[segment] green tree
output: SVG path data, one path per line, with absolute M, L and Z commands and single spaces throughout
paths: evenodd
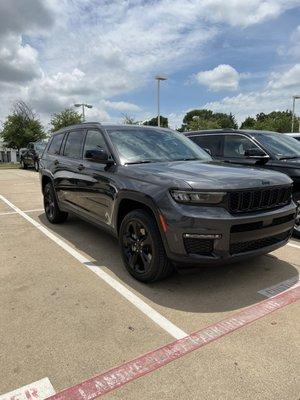
M 158 126 L 158 117 L 153 117 L 153 118 L 147 121 L 143 122 L 143 125 L 152 126 Z M 163 127 L 167 128 L 168 126 L 168 118 L 161 116 L 160 117 L 160 126 Z
M 33 142 L 42 139 L 46 137 L 43 127 L 37 116 L 33 111 L 30 106 L 23 101 L 19 100 L 14 103 L 12 114 L 8 115 L 3 125 L 3 129 L 0 133 L 0 135 L 7 147 L 19 150 L 21 148 L 27 146 L 29 142 Z
M 76 124 L 80 124 L 82 121 L 82 116 L 76 111 L 70 108 L 67 108 L 62 111 L 53 115 L 52 116 L 50 123 L 52 126 L 51 131 L 54 132 L 60 129 L 61 128 L 66 127 L 70 125 Z
M 230 112 L 230 114 L 220 113 L 214 113 L 213 111 L 205 109 L 196 109 L 188 112 L 183 119 L 183 123 L 181 128 L 178 130 L 182 131 L 186 131 L 206 129 L 218 129 L 227 128 L 236 129 L 237 125 L 236 121 L 234 117 Z
M 291 128 L 292 112 L 288 110 L 284 111 L 274 111 L 268 114 L 262 113 L 257 114 L 255 118 L 248 117 L 241 125 L 241 129 L 248 129 L 263 130 L 274 131 L 283 133 L 284 132 L 289 132 Z
M 243 123 L 241 124 L 240 128 L 243 129 L 255 129 L 256 123 L 256 119 L 251 117 L 247 117 Z
M 122 118 L 122 123 L 128 125 L 137 125 L 139 122 L 135 120 L 136 119 L 128 114 L 124 113 L 122 113 L 123 119 Z

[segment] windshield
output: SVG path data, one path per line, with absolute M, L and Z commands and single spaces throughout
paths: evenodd
M 211 160 L 211 157 L 185 136 L 174 131 L 162 130 L 158 128 L 151 129 L 147 128 L 120 129 L 116 128 L 108 131 L 110 137 L 118 153 L 122 163 L 127 164 L 154 162 L 185 160 L 200 160 L 204 161 Z
M 272 134 L 266 133 L 257 133 L 256 136 L 259 142 L 269 151 L 273 153 L 276 157 L 280 159 L 289 158 L 300 158 L 300 143 L 293 138 L 280 133 L 276 134 L 276 133 Z
M 45 148 L 47 143 L 46 141 L 38 141 L 40 142 L 36 142 L 34 143 L 35 151 L 40 154 L 41 154 Z

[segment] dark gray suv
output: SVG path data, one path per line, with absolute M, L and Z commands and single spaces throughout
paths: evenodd
M 98 123 L 86 123 L 62 129 L 53 135 L 40 161 L 40 173 L 46 216 L 51 223 L 63 222 L 70 212 L 100 226 L 118 238 L 124 263 L 130 274 L 140 281 L 149 282 L 164 278 L 172 272 L 173 268 L 182 269 L 204 265 L 213 265 L 273 251 L 286 243 L 291 236 L 297 208 L 291 198 L 292 182 L 288 176 L 274 171 L 264 171 L 236 166 L 221 165 L 213 161 L 209 155 L 186 137 L 172 130 L 153 127 L 135 126 L 102 125 Z

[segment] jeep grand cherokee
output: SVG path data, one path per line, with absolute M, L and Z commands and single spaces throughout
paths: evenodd
M 104 228 L 119 239 L 120 249 L 125 267 L 137 280 L 149 282 L 164 278 L 172 272 L 174 266 L 180 269 L 204 265 L 213 265 L 273 251 L 287 242 L 293 229 L 296 207 L 291 198 L 292 182 L 289 177 L 278 172 L 223 165 L 214 162 L 208 154 L 187 138 L 172 130 L 153 127 L 108 125 L 96 123 L 86 123 L 61 129 L 52 136 L 40 162 L 40 172 L 46 217 L 52 223 L 64 222 L 70 212 Z

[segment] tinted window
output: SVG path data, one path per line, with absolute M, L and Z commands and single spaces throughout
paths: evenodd
M 224 157 L 235 158 L 244 158 L 245 156 L 245 152 L 246 150 L 258 148 L 250 139 L 244 136 L 231 134 L 229 134 L 225 136 L 224 147 Z
M 35 150 L 38 154 L 41 154 L 45 148 L 47 144 L 47 142 L 45 141 L 37 141 L 39 142 L 35 142 L 34 146 Z
M 70 158 L 80 159 L 82 154 L 82 148 L 84 136 L 84 132 L 82 131 L 71 131 L 68 135 L 67 139 L 66 140 L 64 151 L 64 156 L 66 156 Z
M 224 139 L 223 136 L 217 135 L 212 135 L 211 134 L 207 135 L 191 136 L 190 139 L 192 140 L 203 149 L 207 149 L 210 150 L 210 153 L 212 157 L 219 156 L 221 156 L 222 143 Z
M 290 158 L 296 158 L 300 157 L 300 143 L 293 138 L 280 133 L 265 133 L 257 133 L 255 137 L 266 149 L 275 154 L 277 158 L 281 159 Z
M 211 160 L 211 157 L 204 151 L 183 135 L 171 130 L 164 130 L 157 128 L 138 128 L 107 130 L 113 143 L 119 154 L 120 158 L 123 163 L 154 162 L 166 161 L 189 160 Z
M 61 145 L 64 134 L 62 133 L 54 136 L 49 147 L 48 152 L 50 154 L 55 155 L 59 154 L 59 152 Z
M 107 147 L 105 143 L 103 135 L 99 131 L 95 130 L 89 130 L 87 133 L 86 139 L 84 147 L 84 157 L 85 155 L 87 150 L 97 150 L 101 149 L 103 150 L 107 150 Z

